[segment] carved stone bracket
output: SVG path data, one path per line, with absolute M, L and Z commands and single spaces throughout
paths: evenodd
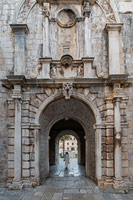
M 84 17 L 88 17 L 89 18 L 90 17 L 91 9 L 91 4 L 88 2 L 84 2 L 83 7 L 83 15 Z
M 63 83 L 63 94 L 65 97 L 65 99 L 70 99 L 73 93 L 73 84 L 71 83 Z
M 45 17 L 49 17 L 50 15 L 50 14 L 47 8 L 43 8 L 43 16 Z

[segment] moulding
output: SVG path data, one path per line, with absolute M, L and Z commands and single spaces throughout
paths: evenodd
M 23 32 L 27 33 L 29 30 L 27 24 L 10 24 L 10 26 L 13 32 Z

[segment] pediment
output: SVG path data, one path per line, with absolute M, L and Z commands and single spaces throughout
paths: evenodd
M 92 4 L 93 4 L 97 1 L 95 0 L 37 0 L 37 2 L 42 3 L 46 3 L 57 4 L 61 3 L 66 4 L 80 4 L 84 2 L 88 2 Z

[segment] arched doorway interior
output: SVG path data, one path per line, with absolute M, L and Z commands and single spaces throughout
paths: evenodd
M 69 140 L 70 141 L 72 139 L 71 136 L 74 137 L 75 141 L 76 139 L 77 144 L 76 148 L 78 149 L 73 149 L 77 151 L 78 164 L 84 164 L 82 163 L 81 162 L 81 143 L 80 138 L 76 132 L 72 130 L 68 129 L 69 130 L 65 129 L 67 130 L 63 130 L 60 132 L 59 133 L 56 138 L 55 142 L 56 160 L 56 164 L 59 164 L 59 156 L 60 158 L 59 154 L 63 154 L 61 155 L 64 156 L 64 154 L 67 150 L 68 152 L 72 150 L 70 146 L 67 146 L 66 148 L 66 144 L 64 144 L 65 142 Z M 62 142 L 62 150 L 60 149 L 60 145 Z M 65 136 L 69 136 L 68 140 Z M 65 139 L 62 140 L 62 138 L 63 138 L 65 137 Z
M 55 164 L 56 160 L 55 157 L 55 139 L 59 132 L 68 129 L 74 130 L 76 133 L 80 133 L 79 136 L 80 138 L 82 134 L 82 140 L 84 140 L 84 157 L 82 161 L 85 165 L 86 176 L 95 178 L 95 131 L 93 127 L 95 123 L 95 119 L 91 109 L 82 102 L 74 98 L 69 99 L 71 100 L 59 99 L 49 104 L 43 112 L 40 118 L 40 123 L 41 127 L 40 134 L 40 176 L 42 180 L 40 181 L 42 181 L 47 177 L 49 176 L 49 164 Z M 52 146 L 53 150 L 50 150 L 50 146 Z M 49 154 L 51 158 L 51 160 L 49 160 L 49 159 Z M 54 138 L 53 140 L 54 142 L 52 142 L 52 138 Z M 70 119 L 68 120 L 65 119 Z

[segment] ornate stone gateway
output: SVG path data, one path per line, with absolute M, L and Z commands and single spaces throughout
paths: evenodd
M 67 1 L 63 0 L 54 1 L 56 0 L 23 0 L 20 5 L 16 13 L 15 20 L 16 23 L 11 24 L 12 34 L 14 38 L 14 67 L 12 73 L 7 76 L 3 81 L 3 85 L 8 88 L 9 92 L 8 107 L 9 112 L 8 119 L 9 123 L 8 128 L 9 149 L 8 154 L 8 179 L 7 184 L 9 188 L 18 188 L 27 187 L 40 184 L 49 176 L 49 163 L 55 163 L 56 154 L 55 145 L 56 139 L 62 131 L 70 129 L 76 133 L 81 144 L 82 162 L 80 158 L 80 163 L 85 164 L 86 176 L 93 179 L 101 187 L 125 188 L 128 184 L 128 172 L 127 165 L 123 165 L 128 161 L 126 149 L 126 144 L 121 142 L 127 138 L 126 133 L 128 129 L 126 112 L 128 99 L 126 92 L 128 74 L 125 73 L 123 61 L 120 31 L 123 25 L 119 20 L 118 16 L 108 0 L 76 0 Z M 53 160 L 49 161 L 49 154 Z

